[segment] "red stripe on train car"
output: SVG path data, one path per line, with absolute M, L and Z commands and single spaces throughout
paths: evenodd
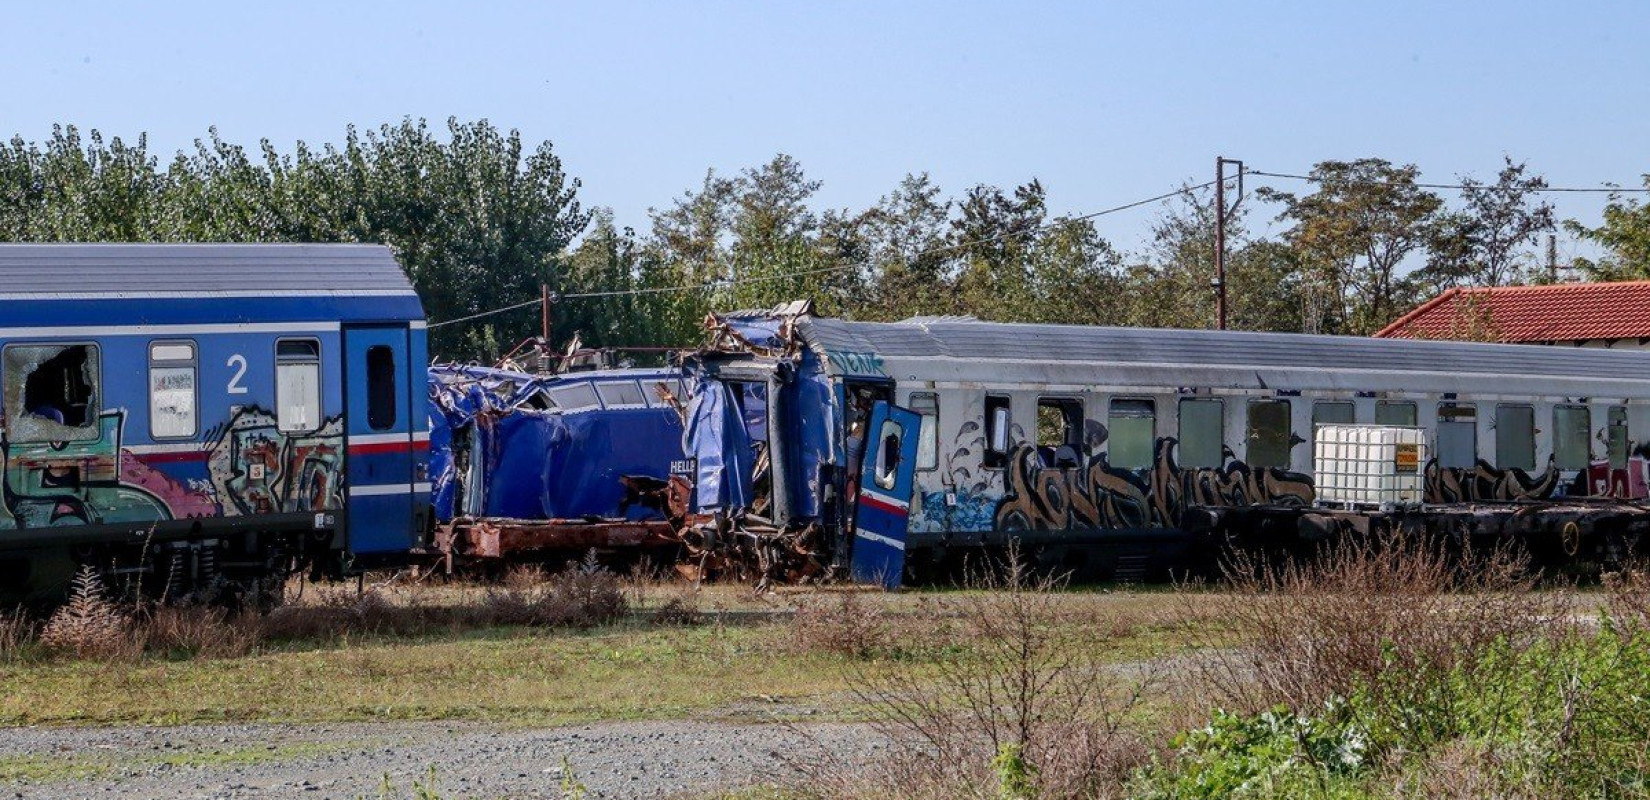
M 138 452 L 130 454 L 145 464 L 167 463 L 180 463 L 196 461 L 204 461 L 208 459 L 211 451 L 203 450 L 196 450 L 192 451 L 154 452 L 148 453 Z
M 861 502 L 886 512 L 901 515 L 908 515 L 909 507 L 883 498 L 870 492 L 861 492 Z
M 375 454 L 427 449 L 430 444 L 425 440 L 410 441 L 379 442 L 363 444 L 353 444 L 348 447 L 348 452 L 352 454 Z

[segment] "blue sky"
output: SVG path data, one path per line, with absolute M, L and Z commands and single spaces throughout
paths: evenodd
M 1610 180 L 1635 185 L 1650 168 L 1650 4 L 1577 2 L 919 3 L 425 3 L 40 3 L 8 9 L 0 58 L 0 132 L 40 140 L 57 121 L 126 136 L 147 130 L 153 148 L 169 154 L 215 125 L 231 141 L 337 141 L 346 124 L 372 126 L 406 116 L 480 118 L 554 142 L 570 172 L 584 180 L 583 200 L 613 207 L 621 223 L 645 227 L 648 206 L 663 206 L 714 168 L 728 173 L 789 152 L 823 185 L 821 206 L 863 208 L 891 189 L 906 172 L 926 170 L 952 194 L 978 183 L 1009 185 L 1039 177 L 1058 212 L 1088 212 L 1210 178 L 1216 154 L 1242 158 L 1255 169 L 1302 173 L 1319 159 L 1375 156 L 1419 164 L 1428 180 L 1449 182 L 1458 172 L 1491 178 L 1504 153 L 1526 161 L 1556 185 L 1595 186 Z M 1102 220 L 1102 232 L 1126 250 L 1142 245 L 1152 213 L 1147 210 Z M 1600 196 L 1560 196 L 1560 215 L 1594 221 L 1604 201 Z

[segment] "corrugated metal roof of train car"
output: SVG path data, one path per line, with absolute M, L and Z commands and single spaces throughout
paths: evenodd
M 1650 352 L 1413 340 L 1383 340 L 1346 336 L 975 322 L 856 322 L 827 318 L 799 319 L 798 330 L 810 341 L 827 350 L 872 353 L 888 358 L 921 358 L 944 357 L 981 361 L 996 359 L 1064 364 L 1183 364 L 1189 366 L 1248 367 L 1478 374 L 1482 375 L 1537 374 L 1650 382 Z
M 152 297 L 402 295 L 414 294 L 408 278 L 387 246 L 362 244 L 184 244 L 70 243 L 62 244 L 0 244 L 0 299 L 74 299 L 104 297 Z

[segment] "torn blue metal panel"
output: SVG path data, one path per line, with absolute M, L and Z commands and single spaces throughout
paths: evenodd
M 737 336 L 755 347 L 767 349 L 783 349 L 787 343 L 781 333 L 782 327 L 786 324 L 786 320 L 772 317 L 730 317 L 722 319 Z
M 741 414 L 747 434 L 752 441 L 768 441 L 768 412 L 767 385 L 759 383 L 744 383 L 739 397 Z
M 683 450 L 698 462 L 694 491 L 695 509 L 708 512 L 723 508 L 742 509 L 751 503 L 751 480 L 754 458 L 751 440 L 731 387 L 720 381 L 700 380 L 695 387 L 688 411 Z
M 838 416 L 831 379 L 825 373 L 816 354 L 804 350 L 796 374 L 786 389 L 792 393 L 792 400 L 787 406 L 790 410 L 791 441 L 795 443 L 791 474 L 797 476 L 792 485 L 793 508 L 800 519 L 817 519 L 823 512 L 823 499 L 830 469 L 839 463 L 834 447 Z

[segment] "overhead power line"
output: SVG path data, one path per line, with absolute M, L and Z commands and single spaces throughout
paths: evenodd
M 869 262 L 857 261 L 837 264 L 831 266 L 772 275 L 722 279 L 686 285 L 575 293 L 557 295 L 558 299 L 583 299 L 700 291 L 771 282 L 813 275 L 840 272 L 868 266 Z M 1057 228 L 1169 199 L 1214 185 L 1217 181 L 1212 180 L 1200 184 L 1192 185 L 1144 199 L 1072 217 L 1067 217 L 1033 228 L 1000 233 L 995 235 L 923 250 L 910 257 L 909 261 Z M 542 298 L 535 299 L 430 324 L 428 328 L 436 328 L 475 320 L 541 304 Z M 1238 180 L 1234 175 L 1228 182 Z
M 1358 185 L 1396 185 L 1400 182 L 1393 181 L 1326 178 L 1314 176 L 1246 169 L 1245 175 L 1290 179 L 1316 183 L 1336 183 Z M 1510 187 L 1507 191 L 1525 191 L 1533 193 L 1595 193 L 1610 194 L 1633 193 L 1650 193 L 1650 188 L 1564 187 Z M 1494 190 L 1500 188 L 1495 184 L 1480 184 L 1474 185 L 1401 182 L 1405 186 L 1429 189 L 1454 190 L 1485 189 Z

